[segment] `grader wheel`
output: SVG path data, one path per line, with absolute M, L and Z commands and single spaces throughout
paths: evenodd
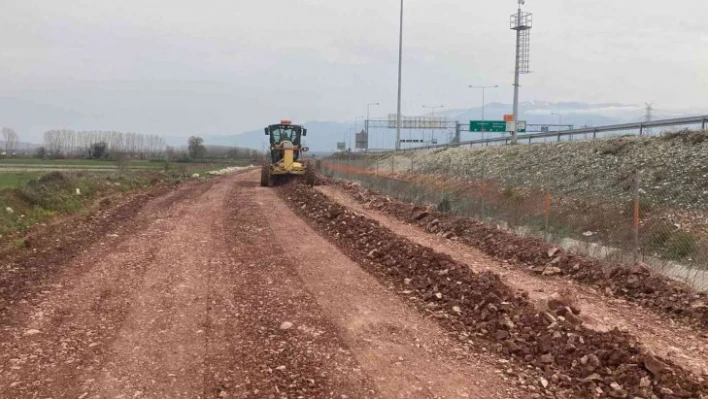
M 306 163 L 305 168 L 306 166 L 305 175 L 305 183 L 309 186 L 314 186 L 315 184 L 316 179 L 315 170 L 315 166 L 313 162 L 309 160 Z
M 263 166 L 262 164 L 260 185 L 264 187 L 271 186 L 272 184 L 272 179 L 271 175 L 270 166 L 266 164 L 264 164 Z

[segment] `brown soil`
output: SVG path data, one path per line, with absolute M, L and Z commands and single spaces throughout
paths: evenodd
M 329 319 L 333 322 L 346 344 L 358 361 L 362 372 L 371 376 L 383 397 L 392 398 L 525 398 L 528 394 L 519 388 L 519 380 L 503 371 L 509 368 L 507 359 L 473 350 L 466 341 L 460 342 L 457 336 L 449 336 L 433 321 L 423 317 L 363 269 L 301 221 L 272 190 L 259 188 L 251 195 L 262 210 L 269 225 L 278 227 L 273 230 L 275 242 L 292 242 L 286 250 L 301 282 L 314 297 Z M 292 234 L 297 234 L 298 242 L 293 242 Z M 298 221 L 294 225 L 287 221 Z
M 295 216 L 272 188 L 259 188 L 255 172 L 189 183 L 175 190 L 155 190 L 115 200 L 93 215 L 61 219 L 34 235 L 29 249 L 13 249 L 1 254 L 3 269 L 0 278 L 0 398 L 499 398 L 525 398 L 538 391 L 535 372 L 511 365 L 505 357 L 481 351 L 471 343 L 477 338 L 452 335 L 391 291 Z
M 335 185 L 317 188 L 323 193 L 340 204 L 371 219 L 375 220 L 395 233 L 421 245 L 433 248 L 472 268 L 476 272 L 491 271 L 499 274 L 506 284 L 516 289 L 528 292 L 530 298 L 538 308 L 547 308 L 548 299 L 560 293 L 573 292 L 572 298 L 575 305 L 581 311 L 580 316 L 585 326 L 601 332 L 617 328 L 638 338 L 643 345 L 653 352 L 699 374 L 708 374 L 708 333 L 675 322 L 663 312 L 656 312 L 625 300 L 605 295 L 590 287 L 564 277 L 539 275 L 515 266 L 513 263 L 498 261 L 476 249 L 456 240 L 429 233 L 424 227 L 402 221 L 358 202 L 345 190 Z
M 192 182 L 179 187 L 151 189 L 101 202 L 95 212 L 62 218 L 32 233 L 27 248 L 5 248 L 0 255 L 0 397 L 17 398 L 568 398 L 613 397 L 706 398 L 706 378 L 690 375 L 678 360 L 651 355 L 643 349 L 647 335 L 608 329 L 615 324 L 599 319 L 603 309 L 585 306 L 593 298 L 567 291 L 546 300 L 544 311 L 539 311 L 539 292 L 525 293 L 495 273 L 499 264 L 480 254 L 468 263 L 469 248 L 458 247 L 452 257 L 432 250 L 447 240 L 425 234 L 397 234 L 368 218 L 339 205 L 313 189 L 297 183 L 276 188 L 259 188 L 257 172 Z M 432 241 L 419 245 L 424 235 Z
M 498 260 L 507 261 L 525 269 L 534 274 L 549 274 L 563 276 L 592 287 L 609 296 L 621 298 L 670 315 L 676 319 L 705 329 L 708 328 L 708 294 L 696 292 L 683 284 L 652 272 L 649 268 L 643 265 L 628 266 L 610 263 L 572 254 L 554 247 L 542 239 L 518 236 L 503 230 L 489 226 L 473 219 L 457 217 L 414 206 L 408 203 L 385 197 L 364 189 L 357 185 L 345 182 L 339 185 L 353 194 L 354 198 L 361 203 L 402 220 L 417 224 L 432 233 L 445 235 L 478 249 Z
M 657 358 L 643 351 L 641 344 L 633 337 L 617 330 L 599 332 L 581 326 L 571 303 L 557 303 L 547 312 L 539 312 L 524 292 L 516 292 L 504 283 L 497 274 L 489 272 L 475 273 L 467 266 L 429 248 L 418 245 L 393 233 L 376 222 L 354 213 L 313 190 L 295 185 L 282 189 L 283 196 L 289 199 L 295 211 L 308 219 L 314 228 L 327 237 L 383 284 L 392 288 L 420 311 L 433 317 L 448 330 L 469 339 L 481 350 L 485 349 L 506 356 L 520 367 L 530 367 L 544 373 L 544 379 L 540 382 L 542 391 L 561 397 L 579 396 L 586 397 L 604 396 L 617 397 L 637 396 L 648 397 L 697 397 L 708 391 L 708 383 L 703 378 L 692 375 L 670 361 Z

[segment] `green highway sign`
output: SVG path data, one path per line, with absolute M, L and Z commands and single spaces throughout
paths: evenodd
M 470 127 L 469 132 L 507 132 L 507 123 L 504 121 L 470 121 Z

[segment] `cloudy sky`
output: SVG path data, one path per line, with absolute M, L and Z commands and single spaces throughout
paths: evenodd
M 398 0 L 168 0 L 0 0 L 0 125 L 14 127 L 24 138 L 37 141 L 44 130 L 55 128 L 128 130 L 169 135 L 236 133 L 289 117 L 297 121 L 351 119 L 365 114 L 367 102 L 381 102 L 375 110 L 379 116 L 395 112 L 398 26 Z M 528 0 L 526 10 L 534 13 L 534 27 L 531 34 L 531 74 L 522 77 L 522 100 L 642 103 L 655 101 L 657 109 L 706 108 L 708 100 L 708 30 L 705 24 L 708 7 L 706 0 L 651 1 L 626 0 Z M 405 0 L 404 43 L 404 114 L 422 113 L 424 104 L 461 108 L 479 106 L 479 93 L 467 89 L 468 84 L 500 84 L 499 90 L 488 92 L 488 101 L 512 102 L 514 35 L 509 29 L 509 16 L 516 8 L 515 0 Z

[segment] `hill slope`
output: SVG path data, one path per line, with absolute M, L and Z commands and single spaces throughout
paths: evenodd
M 632 198 L 635 172 L 639 173 L 641 193 L 643 198 L 653 204 L 689 209 L 708 209 L 708 139 L 708 132 L 682 133 L 643 138 L 629 137 L 607 140 L 499 147 L 480 149 L 450 149 L 429 153 L 416 153 L 407 155 L 414 164 L 417 171 L 428 173 L 445 174 L 468 178 L 479 177 L 498 181 L 503 185 L 519 187 L 537 188 L 559 194 L 613 200 L 626 200 Z

